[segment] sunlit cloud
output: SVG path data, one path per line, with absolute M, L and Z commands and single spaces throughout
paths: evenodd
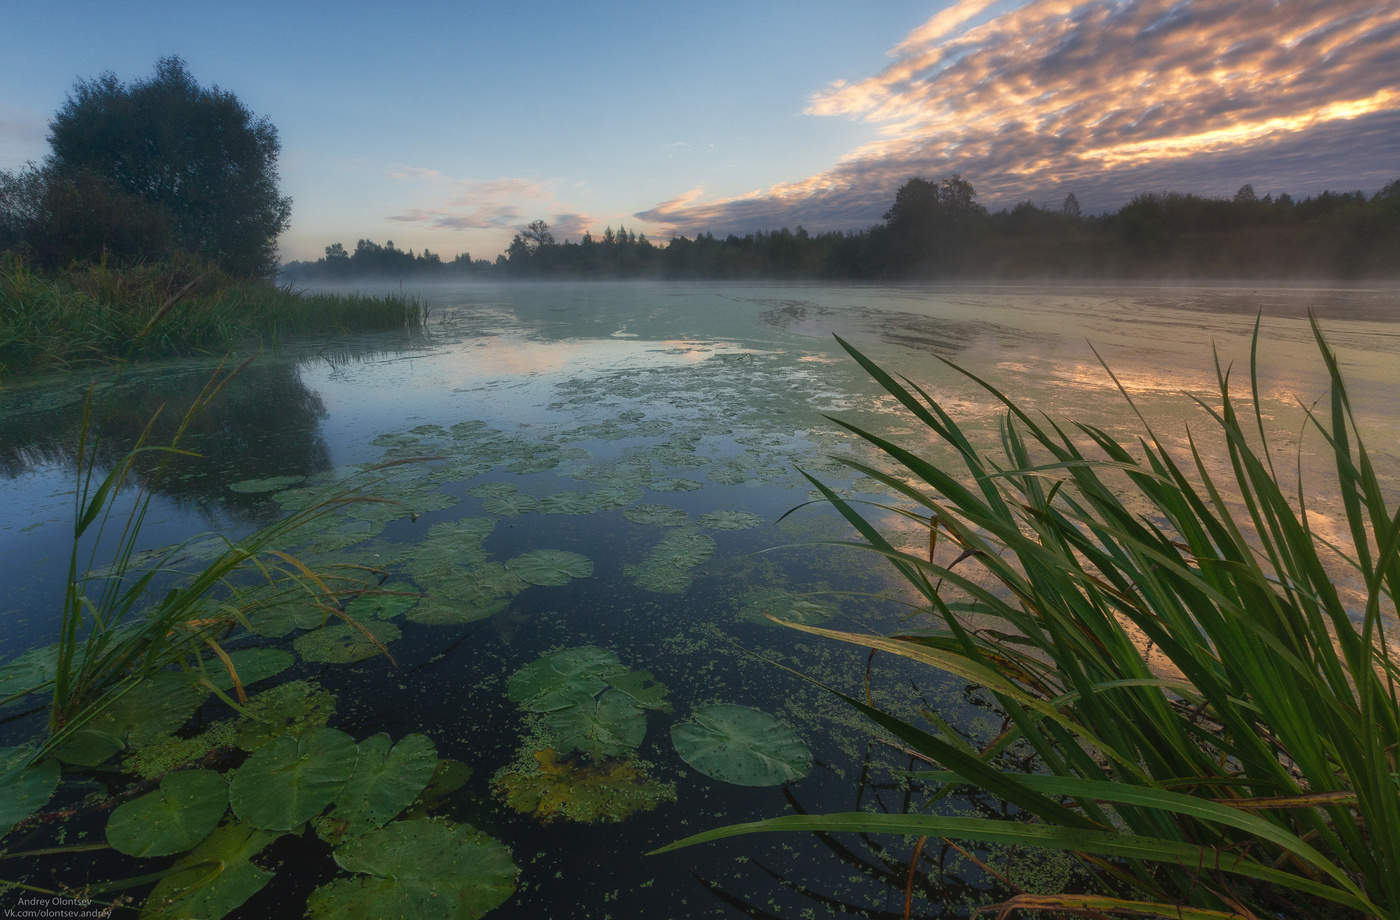
M 594 222 L 593 218 L 588 215 L 579 213 L 557 213 L 552 219 L 548 221 L 552 235 L 560 242 L 570 239 L 577 240 L 586 232 L 590 231 Z
M 399 214 L 388 216 L 389 220 L 408 223 L 419 223 L 433 228 L 455 230 L 482 229 L 508 229 L 521 221 L 521 211 L 513 205 L 497 205 L 492 207 L 477 208 L 468 212 L 437 209 L 410 209 Z
M 1242 184 L 1298 194 L 1330 187 L 1376 187 L 1400 173 L 1394 154 L 1400 117 L 1400 4 L 1361 0 L 960 0 L 934 16 L 894 46 L 889 64 L 868 79 L 835 81 L 810 97 L 808 115 L 857 119 L 873 126 L 879 135 L 820 174 L 767 188 L 761 195 L 708 201 L 690 192 L 636 215 L 677 231 L 768 228 L 805 222 L 809 229 L 864 226 L 879 219 L 900 183 L 915 174 L 935 178 L 959 171 L 974 183 L 983 202 L 996 207 L 1029 197 L 1045 203 L 1072 190 L 1088 207 L 1115 208 L 1136 192 L 1165 189 L 1225 194 Z
M 429 184 L 434 201 L 426 206 L 406 209 L 387 218 L 398 222 L 418 224 L 435 229 L 454 230 L 491 230 L 516 229 L 530 218 L 525 215 L 547 206 L 552 198 L 551 184 L 517 177 L 504 177 L 484 180 L 451 177 L 435 169 L 407 166 L 395 166 L 389 170 L 390 178 Z

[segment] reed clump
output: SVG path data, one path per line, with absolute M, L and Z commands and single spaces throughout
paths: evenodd
M 21 255 L 0 253 L 0 378 L 123 361 L 196 354 L 218 354 L 250 342 L 275 341 L 292 334 L 340 331 L 418 329 L 426 318 L 423 306 L 400 294 L 380 296 L 309 294 L 266 281 L 234 278 L 195 256 L 178 256 L 164 262 L 114 268 L 105 264 L 78 264 L 57 273 L 37 272 Z
M 892 460 L 898 474 L 846 461 L 908 499 L 918 510 L 894 509 L 955 545 L 957 562 L 897 551 L 857 508 L 812 480 L 861 535 L 860 545 L 887 558 L 921 594 L 932 627 L 876 637 L 788 623 L 793 628 L 920 662 L 992 691 L 1006 717 L 1006 728 L 990 746 L 974 747 L 952 727 L 902 720 L 848 696 L 880 729 L 939 768 L 915 776 L 937 794 L 972 783 L 1019 807 L 1023 820 L 948 817 L 930 813 L 798 815 L 707 831 L 673 847 L 759 830 L 853 831 L 1058 848 L 1076 853 L 1099 872 L 1098 889 L 1054 896 L 1015 894 L 996 908 L 1183 918 L 1286 916 L 1400 917 L 1400 677 L 1386 633 L 1395 629 L 1400 572 L 1400 518 L 1358 431 L 1338 362 L 1314 319 L 1313 332 L 1332 385 L 1328 411 L 1303 410 L 1332 463 L 1348 538 L 1341 542 L 1313 529 L 1308 513 L 1309 484 L 1279 475 L 1260 405 L 1257 371 L 1258 327 L 1250 361 L 1251 410 L 1238 406 L 1228 371 L 1216 364 L 1220 403 L 1197 401 L 1212 421 L 1209 443 L 1190 432 L 1188 457 L 1177 458 L 1140 415 L 1142 435 L 1126 444 L 1096 427 L 1035 418 L 991 384 L 967 374 L 1006 407 L 996 451 L 974 444 L 941 403 L 908 379 L 896 379 L 847 343 L 845 349 L 934 436 L 954 449 L 964 469 L 948 469 L 872 432 L 844 425 Z M 1003 756 L 1012 745 L 1035 752 L 1035 770 L 1014 770 Z M 1340 568 L 1362 593 L 1359 604 L 1333 578 Z M 1212 475 L 1206 456 L 1227 458 L 1228 475 Z

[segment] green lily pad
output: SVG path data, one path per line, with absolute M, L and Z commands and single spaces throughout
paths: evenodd
M 740 530 L 753 528 L 763 523 L 763 518 L 756 514 L 744 511 L 721 510 L 701 514 L 700 523 L 702 527 L 715 530 Z
M 689 720 L 673 724 L 671 731 L 673 745 L 683 760 L 698 771 L 719 781 L 748 786 L 770 786 L 805 777 L 810 767 L 811 752 L 789 724 L 771 715 L 751 708 L 734 704 L 720 703 L 697 707 Z
M 580 691 L 591 697 L 605 689 L 612 677 L 627 672 L 614 652 L 594 646 L 565 649 L 542 656 L 514 673 L 507 683 L 507 697 L 529 711 L 540 713 L 551 711 L 575 704 Z
M 239 493 L 250 494 L 257 494 L 281 491 L 302 482 L 303 476 L 276 476 L 258 479 L 246 479 L 228 484 L 229 490 Z
M 359 742 L 354 770 L 336 800 L 334 809 L 317 823 L 317 831 L 323 839 L 336 840 L 364 833 L 387 824 L 411 805 L 434 777 L 438 759 L 433 743 L 423 734 L 409 734 L 393 746 L 388 735 L 381 733 Z
M 580 692 L 574 704 L 547 713 L 544 717 L 545 728 L 556 749 L 561 752 L 579 751 L 596 758 L 623 755 L 639 747 L 646 734 L 645 712 L 630 695 L 615 690 L 608 690 L 596 699 Z
M 832 602 L 792 594 L 780 588 L 769 588 L 753 592 L 746 596 L 739 613 L 741 619 L 766 625 L 774 625 L 765 615 L 770 615 L 788 621 L 811 625 L 823 622 L 834 616 L 839 611 Z
M 693 480 L 682 478 L 669 478 L 652 481 L 648 487 L 654 491 L 670 492 L 695 491 L 702 488 L 702 484 Z
M 32 649 L 22 654 L 0 666 L 0 701 L 28 692 L 53 679 L 57 671 L 58 647 L 56 645 L 36 649 Z
M 371 593 L 362 595 L 346 605 L 345 612 L 353 619 L 360 621 L 371 619 L 392 620 L 411 610 L 421 600 L 416 593 L 396 593 Z
M 591 493 L 575 491 L 565 491 L 551 494 L 540 499 L 537 508 L 539 512 L 547 514 L 589 514 L 599 509 L 596 500 Z
M 427 818 L 396 822 L 351 840 L 334 851 L 337 863 L 350 872 L 364 873 L 362 877 L 337 879 L 315 890 L 307 901 L 307 916 L 315 920 L 378 920 L 382 918 L 441 918 L 445 920 L 475 920 L 501 905 L 514 893 L 518 871 L 506 846 L 469 826 Z
M 622 510 L 623 516 L 635 523 L 646 525 L 673 526 L 684 526 L 689 520 L 688 514 L 683 510 L 656 504 L 644 504 Z
M 27 764 L 35 749 L 27 745 L 0 749 L 0 837 L 4 836 L 18 823 L 47 803 L 59 783 L 60 771 L 57 761 L 47 760 L 35 765 Z
M 350 663 L 368 659 L 383 652 L 366 634 L 365 630 L 381 644 L 385 646 L 401 637 L 401 630 L 393 623 L 383 620 L 371 620 L 360 623 L 365 631 L 343 622 L 332 624 L 302 635 L 292 643 L 304 661 L 324 663 Z
M 318 814 L 332 802 L 354 769 L 357 753 L 354 741 L 342 731 L 321 726 L 298 738 L 280 736 L 253 753 L 234 773 L 230 788 L 230 799 L 234 812 L 242 821 L 261 829 L 287 831 Z
M 281 834 L 231 822 L 217 828 L 198 847 L 181 859 L 160 880 L 147 898 L 141 913 L 141 920 L 185 920 L 198 917 L 202 920 L 218 920 L 239 907 L 268 883 L 275 875 L 254 865 L 250 860 Z
M 165 672 L 144 680 L 86 722 L 55 751 L 55 756 L 63 762 L 81 766 L 96 766 L 122 750 L 147 744 L 178 729 L 187 722 L 207 695 L 206 691 L 195 686 L 185 674 L 174 672 Z
M 566 584 L 572 579 L 588 577 L 593 574 L 593 564 L 591 560 L 577 553 L 554 549 L 542 549 L 531 551 L 509 560 L 505 565 L 522 580 L 529 584 L 543 586 L 558 586 Z
M 227 653 L 240 682 L 245 688 L 282 672 L 295 664 L 295 656 L 285 649 L 263 648 L 247 648 Z M 221 691 L 230 691 L 233 686 L 233 679 L 224 663 L 217 657 L 205 664 L 209 681 Z
M 640 486 L 624 483 L 618 483 L 600 487 L 589 493 L 597 508 L 605 510 L 623 508 L 641 499 L 645 492 Z
M 671 706 L 664 698 L 667 692 L 666 686 L 657 681 L 649 670 L 630 670 L 609 676 L 608 680 L 613 688 L 628 696 L 641 708 L 670 712 Z
M 207 770 L 192 770 L 168 774 L 161 782 L 159 789 L 118 806 L 109 817 L 106 829 L 107 843 L 120 852 L 137 857 L 152 857 L 169 855 L 187 850 L 202 841 L 218 825 L 228 806 L 228 787 L 222 774 Z

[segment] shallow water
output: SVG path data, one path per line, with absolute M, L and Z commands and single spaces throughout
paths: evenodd
M 762 610 L 799 615 L 840 628 L 888 630 L 906 614 L 907 593 L 870 555 L 819 543 L 849 533 L 820 502 L 783 517 L 813 495 L 796 466 L 860 499 L 890 500 L 827 455 L 867 456 L 826 414 L 909 439 L 920 437 L 835 343 L 834 332 L 927 388 L 972 432 L 994 443 L 1001 406 L 940 359 L 950 359 L 1032 408 L 1129 435 L 1139 425 L 1099 361 L 1107 363 L 1166 442 L 1186 447 L 1186 431 L 1208 432 L 1209 418 L 1189 397 L 1218 403 L 1212 348 L 1246 394 L 1251 328 L 1261 315 L 1260 393 L 1280 457 L 1315 470 L 1319 438 L 1298 438 L 1305 406 L 1326 395 L 1326 380 L 1305 317 L 1314 308 L 1343 363 L 1354 404 L 1383 478 L 1400 480 L 1400 417 L 1392 397 L 1400 380 L 1400 293 L 1392 289 L 1084 288 L 589 283 L 449 286 L 418 291 L 433 309 L 422 336 L 355 336 L 293 344 L 258 357 L 192 428 L 188 445 L 203 454 L 160 487 L 142 540 L 152 550 L 211 529 L 236 538 L 298 506 L 311 486 L 334 483 L 364 465 L 409 457 L 373 487 L 396 504 L 350 506 L 294 548 L 309 558 L 373 563 L 415 607 L 392 618 L 392 657 L 322 664 L 298 638 L 299 663 L 267 683 L 314 678 L 338 699 L 331 725 L 353 736 L 426 734 L 439 753 L 471 766 L 471 779 L 435 812 L 485 831 L 509 847 L 522 875 L 498 916 L 902 916 L 911 840 L 758 836 L 646 858 L 644 851 L 702 828 L 791 812 L 911 808 L 898 776 L 910 761 L 870 738 L 856 714 L 776 661 L 850 691 L 861 689 L 865 656 L 768 625 Z M 530 772 L 550 730 L 508 696 L 509 677 L 553 649 L 598 646 L 665 685 L 670 711 L 646 710 L 645 733 L 625 762 L 652 780 L 653 808 L 607 824 L 516 813 L 502 782 Z M 0 391 L 0 617 L 0 661 L 52 640 L 72 526 L 73 454 L 88 377 L 62 377 Z M 699 773 L 675 752 L 670 729 L 713 701 L 755 707 L 788 723 L 811 751 L 811 771 L 786 785 L 743 787 Z M 159 404 L 171 418 L 209 376 L 214 362 L 186 361 L 97 376 L 97 416 L 114 457 Z M 258 859 L 281 870 L 236 916 L 299 915 L 309 893 L 339 876 L 328 847 L 309 832 L 281 837 Z M 877 670 L 871 692 L 909 713 L 926 704 L 976 733 L 1000 724 L 978 692 L 936 676 L 890 666 Z M 76 886 L 150 873 L 171 863 L 98 852 L 27 861 L 10 873 L 37 887 Z M 929 852 L 930 882 L 916 886 L 916 913 L 990 898 L 988 878 L 953 851 Z M 522 557 L 542 548 L 577 554 L 592 564 L 555 585 L 514 582 L 485 599 L 461 586 L 530 569 Z M 102 835 L 106 813 L 79 808 L 74 820 L 26 827 L 5 845 L 23 850 Z M 129 786 L 118 759 L 61 787 L 57 803 Z M 1023 855 L 1010 863 L 1022 882 L 1053 886 L 1066 867 Z M 3 744 L 18 744 L 37 728 L 34 717 L 10 717 Z M 207 702 L 183 734 L 230 717 L 226 706 Z M 287 646 L 303 632 L 230 640 L 234 644 Z M 961 798 L 941 807 L 999 814 L 997 803 Z M 1324 487 L 1314 501 L 1321 527 L 1329 510 Z

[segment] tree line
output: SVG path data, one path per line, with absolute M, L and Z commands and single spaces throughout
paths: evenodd
M 322 259 L 285 266 L 284 276 L 302 279 L 347 279 L 366 275 L 554 279 L 660 278 L 665 279 L 778 279 L 881 280 L 1001 278 L 1339 278 L 1400 277 L 1400 179 L 1373 194 L 1328 191 L 1298 200 L 1287 194 L 1258 196 L 1250 184 L 1225 199 L 1189 193 L 1143 193 L 1112 213 L 1086 215 L 1071 192 L 1057 209 L 1024 202 L 992 213 L 979 204 L 972 183 L 955 174 L 936 182 L 916 177 L 902 184 L 880 223 L 859 231 L 810 233 L 802 227 L 745 234 L 675 236 L 662 246 L 623 228 L 559 243 L 542 220 L 517 232 L 507 250 L 492 261 L 471 259 L 466 253 L 448 261 L 426 250 L 418 255 L 361 239 L 352 254 L 335 243 Z

